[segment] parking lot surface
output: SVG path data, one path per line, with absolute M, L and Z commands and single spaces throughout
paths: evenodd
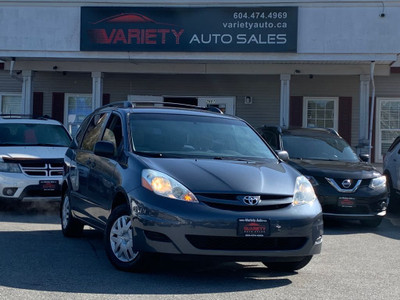
M 326 223 L 322 253 L 314 258 L 305 268 L 293 273 L 273 273 L 259 262 L 239 263 L 230 263 L 184 262 L 161 258 L 159 266 L 150 272 L 140 274 L 117 271 L 109 262 L 103 247 L 101 234 L 87 227 L 82 238 L 72 239 L 64 238 L 60 229 L 57 205 L 49 206 L 24 206 L 16 208 L 0 208 L 0 299 L 175 299 L 364 299 L 400 299 L 400 258 L 400 214 L 390 214 L 377 229 L 365 228 L 356 222 Z

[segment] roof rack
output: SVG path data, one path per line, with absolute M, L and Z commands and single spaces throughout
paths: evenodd
M 195 109 L 206 110 L 216 112 L 222 114 L 224 113 L 217 107 L 212 106 L 208 107 L 192 105 L 188 104 L 178 103 L 169 102 L 151 101 L 119 101 L 117 102 L 113 102 L 109 104 L 103 106 L 100 108 L 108 107 L 129 108 L 133 108 L 141 106 L 153 106 L 157 105 L 165 107 L 169 107 L 186 108 Z

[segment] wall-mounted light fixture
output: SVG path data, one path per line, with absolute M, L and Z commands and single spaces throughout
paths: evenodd
M 55 71 L 59 68 L 57 66 L 53 66 L 53 70 Z
M 301 72 L 301 71 L 297 69 L 295 70 L 294 71 L 295 74 L 300 74 Z
M 251 96 L 245 96 L 244 100 L 244 104 L 252 104 L 253 102 L 253 100 Z

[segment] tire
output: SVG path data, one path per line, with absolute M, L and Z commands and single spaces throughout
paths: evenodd
M 364 220 L 360 220 L 361 224 L 364 226 L 372 228 L 378 227 L 381 223 L 383 219 L 382 217 L 376 217 L 376 218 Z
M 60 207 L 60 213 L 62 232 L 64 236 L 69 237 L 77 237 L 81 235 L 83 230 L 84 224 L 72 216 L 71 211 L 70 202 L 69 191 L 67 190 L 63 196 Z
M 127 205 L 120 205 L 113 210 L 108 220 L 105 231 L 104 240 L 106 253 L 111 263 L 119 270 L 133 272 L 141 272 L 145 271 L 148 265 L 147 262 L 147 254 L 142 252 L 133 250 L 134 245 L 133 232 L 131 221 L 130 210 Z
M 291 272 L 301 269 L 307 265 L 311 260 L 313 256 L 306 256 L 299 261 L 289 262 L 263 262 L 263 263 L 268 269 L 272 271 Z
M 387 186 L 388 196 L 389 205 L 388 206 L 388 211 L 393 212 L 394 212 L 399 209 L 400 205 L 399 200 L 399 198 L 394 188 L 393 189 L 393 184 L 391 178 L 389 174 L 386 174 L 388 182 Z

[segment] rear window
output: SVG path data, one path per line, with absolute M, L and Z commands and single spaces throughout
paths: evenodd
M 69 135 L 65 129 L 61 125 L 39 124 L 30 124 L 10 123 L 8 124 L 0 124 L 0 146 L 49 146 L 68 147 L 71 140 Z

